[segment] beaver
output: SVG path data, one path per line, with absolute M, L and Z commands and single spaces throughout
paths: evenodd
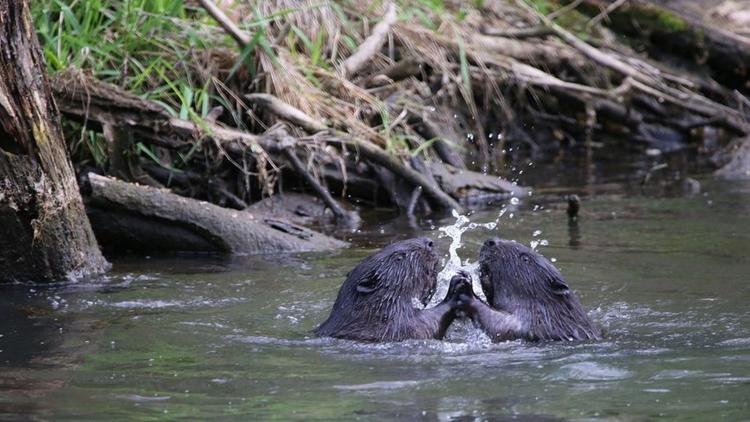
M 491 238 L 484 243 L 480 251 L 479 270 L 482 289 L 487 299 L 487 304 L 477 298 L 472 290 L 470 276 L 462 271 L 451 280 L 451 290 L 458 295 L 457 306 L 462 310 L 495 341 L 522 339 L 533 341 L 566 340 L 597 340 L 601 338 L 601 332 L 588 317 L 575 294 L 569 287 L 559 270 L 545 258 L 530 248 L 517 242 Z
M 394 243 L 366 258 L 350 272 L 341 287 L 328 319 L 315 329 L 315 335 L 374 342 L 401 341 L 408 339 L 442 339 L 455 316 L 457 293 L 450 289 L 444 300 L 435 307 L 428 309 L 416 309 L 412 299 L 416 299 L 425 307 L 436 290 L 439 258 L 433 241 L 427 238 L 415 238 Z

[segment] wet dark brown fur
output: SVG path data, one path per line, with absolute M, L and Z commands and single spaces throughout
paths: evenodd
M 450 302 L 451 291 L 441 304 L 429 309 L 416 309 L 411 301 L 416 297 L 424 306 L 428 303 L 436 288 L 439 258 L 432 240 L 424 237 L 397 242 L 366 258 L 350 272 L 340 289 L 330 315 L 315 331 L 316 335 L 366 341 L 397 341 L 412 339 L 442 338 L 454 317 L 453 309 L 455 305 Z
M 486 241 L 480 251 L 480 281 L 488 303 L 483 302 L 470 293 L 462 296 L 462 306 L 472 318 L 495 341 L 519 339 L 534 341 L 557 340 L 596 340 L 601 338 L 601 333 L 587 315 L 574 292 L 569 287 L 559 270 L 548 260 L 530 248 L 517 242 L 493 238 Z M 466 284 L 467 275 L 463 274 L 451 281 L 453 289 L 459 289 L 458 284 Z

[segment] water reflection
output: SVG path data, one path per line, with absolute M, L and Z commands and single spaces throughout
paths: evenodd
M 0 286 L 0 311 L 2 315 L 0 319 L 0 365 L 8 367 L 19 365 L 29 365 L 38 358 L 45 355 L 51 350 L 59 346 L 63 339 L 64 323 L 55 312 L 62 298 L 56 295 L 46 296 L 44 287 L 31 288 L 24 286 Z
M 578 219 L 569 219 L 568 224 L 568 245 L 573 249 L 578 249 L 582 246 L 580 229 Z

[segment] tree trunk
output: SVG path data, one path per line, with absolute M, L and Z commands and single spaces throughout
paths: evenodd
M 73 170 L 64 142 L 57 109 L 51 94 L 42 54 L 31 20 L 28 1 L 0 1 L 0 282 L 15 281 L 45 282 L 75 279 L 105 271 L 109 265 L 102 256 L 85 213 Z

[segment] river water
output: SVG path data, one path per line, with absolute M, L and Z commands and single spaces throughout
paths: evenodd
M 344 420 L 624 420 L 750 420 L 750 185 L 704 181 L 702 193 L 687 196 L 601 195 L 585 198 L 578 226 L 569 226 L 563 208 L 550 204 L 535 210 L 528 199 L 517 208 L 505 211 L 495 231 L 480 227 L 465 232 L 457 255 L 470 267 L 482 242 L 492 234 L 525 242 L 537 241 L 539 251 L 555 261 L 596 322 L 604 328 L 606 338 L 599 343 L 493 344 L 468 324 L 455 324 L 445 341 L 413 341 L 378 345 L 314 338 L 309 332 L 327 316 L 345 274 L 367 255 L 392 240 L 420 235 L 435 237 L 447 261 L 449 240 L 438 227 L 454 224 L 454 217 L 425 223 L 417 230 L 396 219 L 377 216 L 358 233 L 348 234 L 354 246 L 333 253 L 227 259 L 207 256 L 114 259 L 114 269 L 106 278 L 55 287 L 0 285 L 0 420 L 255 420 L 259 419 Z M 485 210 L 469 217 L 476 224 L 496 221 L 499 210 Z

